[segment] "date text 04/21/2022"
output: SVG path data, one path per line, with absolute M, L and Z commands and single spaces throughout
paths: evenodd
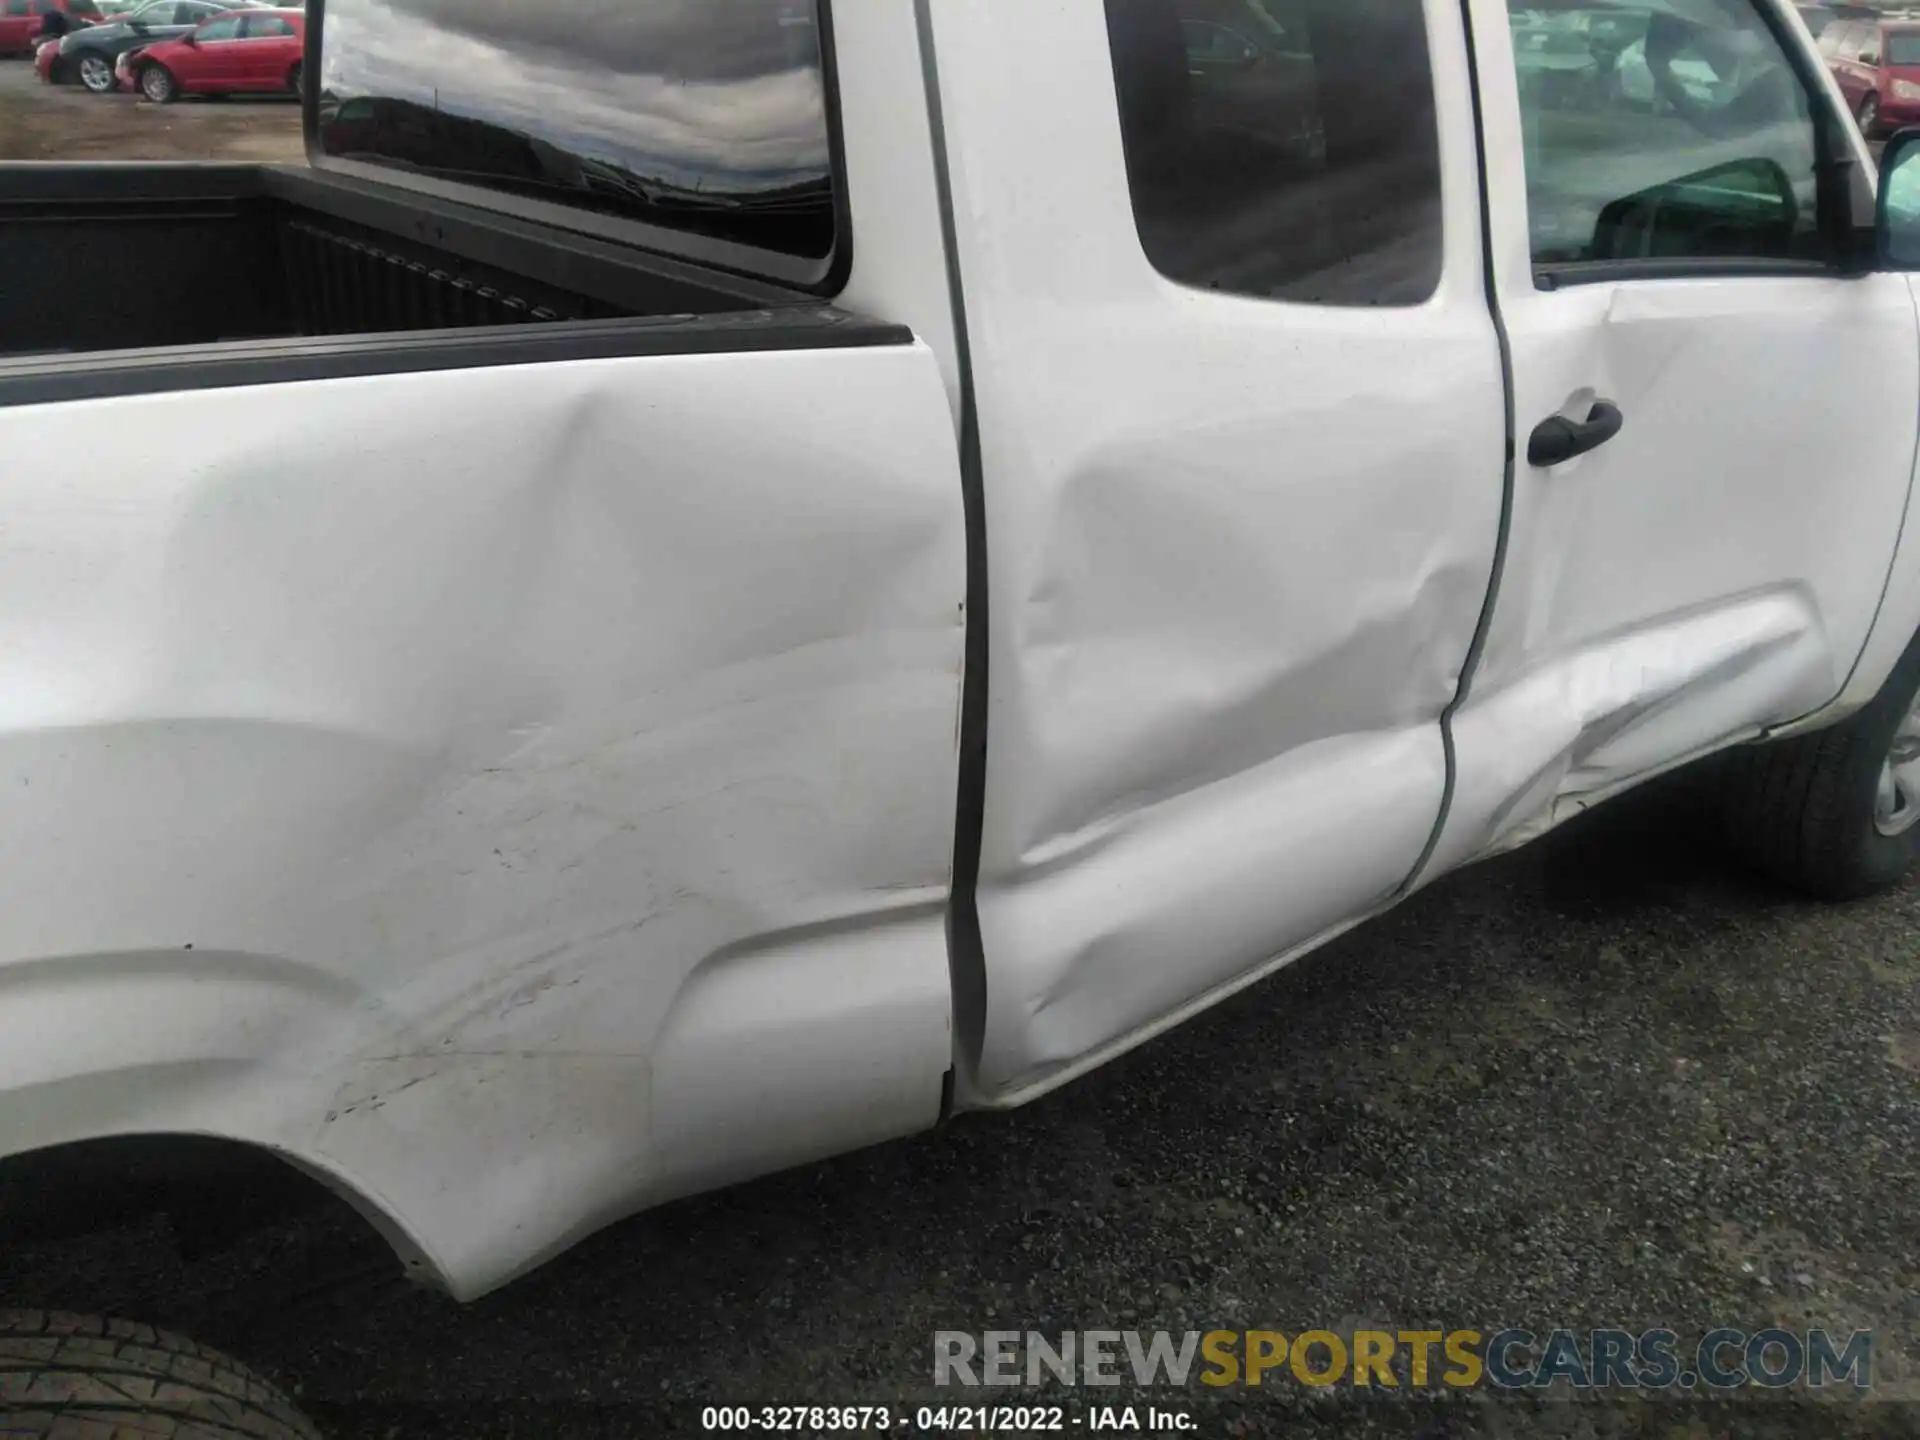
M 1196 1421 L 1186 1412 L 1155 1407 L 1097 1406 L 1076 1414 L 1061 1406 L 922 1406 L 910 1411 L 881 1406 L 708 1406 L 701 1413 L 702 1430 L 814 1433 L 837 1431 L 884 1431 L 902 1429 L 917 1433 L 1034 1433 L 1076 1430 L 1091 1432 L 1186 1433 L 1196 1429 Z

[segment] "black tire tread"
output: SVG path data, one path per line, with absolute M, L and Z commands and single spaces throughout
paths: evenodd
M 1893 882 L 1883 856 L 1876 860 L 1871 836 L 1871 798 L 1892 732 L 1920 684 L 1920 641 L 1917 637 L 1872 702 L 1841 724 L 1808 734 L 1739 750 L 1727 757 L 1721 808 L 1729 844 L 1753 867 L 1774 880 L 1818 898 L 1836 900 L 1863 898 Z
M 119 1440 L 123 1437 L 153 1437 L 157 1440 L 321 1440 L 317 1431 L 275 1387 L 228 1356 L 173 1333 L 130 1321 L 49 1311 L 0 1311 L 0 1436 L 13 1440 Z

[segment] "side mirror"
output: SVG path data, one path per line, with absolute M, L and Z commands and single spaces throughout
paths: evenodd
M 1920 127 L 1898 130 L 1886 143 L 1882 154 L 1876 221 L 1877 249 L 1883 267 L 1894 270 L 1920 270 Z
M 1692 253 L 1699 237 L 1714 231 L 1744 244 L 1740 252 L 1758 258 L 1790 255 L 1799 207 L 1789 175 L 1772 159 L 1756 158 L 1729 162 L 1692 175 L 1685 176 L 1611 202 L 1600 212 L 1590 246 L 1591 257 L 1606 260 L 1653 259 Z

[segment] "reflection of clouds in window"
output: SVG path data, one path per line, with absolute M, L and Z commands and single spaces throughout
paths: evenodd
M 463 34 L 515 53 L 578 61 L 581 37 L 590 37 L 594 62 L 612 70 L 634 73 L 657 69 L 665 57 L 678 77 L 691 81 L 745 80 L 816 62 L 816 56 L 790 49 L 791 20 L 810 20 L 810 6 L 785 0 L 545 0 L 537 5 L 524 0 L 383 0 L 387 8 L 444 32 Z
M 828 146 L 818 48 L 809 4 L 781 0 L 566 0 L 328 0 L 321 84 L 340 98 L 370 94 L 408 100 L 513 129 L 650 176 L 688 185 L 709 174 L 740 183 L 786 184 L 827 174 Z

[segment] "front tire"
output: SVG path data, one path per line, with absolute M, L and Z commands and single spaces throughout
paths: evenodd
M 296 61 L 290 70 L 287 83 L 289 92 L 296 98 L 301 98 L 303 94 L 303 64 Z
M 1730 844 L 1753 866 L 1776 881 L 1817 898 L 1836 900 L 1863 898 L 1896 884 L 1920 863 L 1920 640 L 1917 636 L 1873 701 L 1846 721 L 1825 730 L 1735 752 L 1727 779 L 1725 814 Z
M 1879 101 L 1877 93 L 1869 91 L 1863 98 L 1857 112 L 1858 125 L 1863 137 L 1869 140 L 1875 138 L 1879 117 Z
M 91 93 L 98 95 L 110 94 L 116 89 L 117 83 L 112 63 L 104 57 L 94 53 L 85 53 L 78 59 L 75 69 L 80 84 Z
M 179 97 L 179 88 L 170 71 L 160 64 L 148 64 L 142 68 L 139 77 L 139 87 L 144 97 L 154 104 L 163 105 L 174 103 Z
M 64 1440 L 111 1435 L 165 1436 L 180 1440 L 244 1437 L 248 1440 L 321 1440 L 317 1431 L 277 1389 L 229 1357 L 167 1332 L 131 1322 L 53 1312 L 0 1311 L 0 1434 L 14 1440 Z

